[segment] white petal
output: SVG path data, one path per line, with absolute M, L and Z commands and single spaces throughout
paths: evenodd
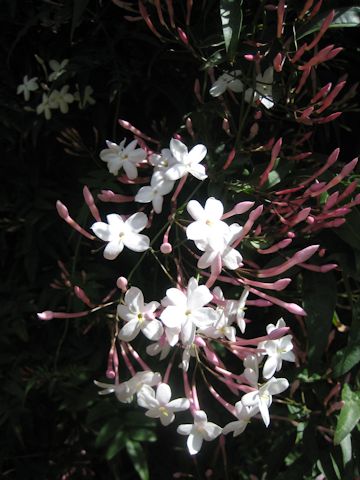
M 185 165 L 181 164 L 176 164 L 167 169 L 165 173 L 166 178 L 172 181 L 178 180 L 179 179 L 184 176 L 187 172 L 188 171 Z
M 204 165 L 198 164 L 194 164 L 196 165 L 193 165 L 188 169 L 189 173 L 199 180 L 203 181 L 204 180 L 207 178 L 206 171 Z
M 137 169 L 135 165 L 129 161 L 124 161 L 123 163 L 123 167 L 126 174 L 128 178 L 133 180 L 133 179 L 137 178 L 138 174 Z
M 152 204 L 155 212 L 159 214 L 162 210 L 163 201 L 163 197 L 161 195 L 157 194 L 158 195 L 155 195 L 152 201 Z
M 195 334 L 196 328 L 190 318 L 188 318 L 183 324 L 181 334 L 181 336 L 183 344 L 187 345 L 191 345 L 193 342 L 195 338 Z
M 142 186 L 136 195 L 135 198 L 136 203 L 137 202 L 144 203 L 148 203 L 152 201 L 154 197 L 154 193 L 152 187 L 146 186 L 143 187 Z
M 222 260 L 225 267 L 231 270 L 234 270 L 240 267 L 242 263 L 242 257 L 240 253 L 236 250 L 231 248 L 232 249 L 226 249 L 225 251 L 225 255 L 222 255 Z
M 195 221 L 190 224 L 186 229 L 186 234 L 188 239 L 193 240 L 200 240 L 204 238 L 204 236 L 207 236 L 207 232 L 208 230 L 202 221 Z
M 131 341 L 137 336 L 140 331 L 140 327 L 139 323 L 137 319 L 134 319 L 125 324 L 121 330 L 120 331 L 118 335 L 121 340 L 127 341 Z
M 226 83 L 218 80 L 212 85 L 212 86 L 209 91 L 210 95 L 214 96 L 212 97 L 217 97 L 221 95 L 225 92 L 226 88 Z
M 224 208 L 222 202 L 212 197 L 209 197 L 206 202 L 204 209 L 206 213 L 206 216 L 212 219 L 213 220 L 220 220 L 223 214 L 224 210 Z
M 160 339 L 163 333 L 163 327 L 160 321 L 155 319 L 147 323 L 147 324 L 142 330 L 143 334 L 149 339 L 155 341 Z
M 193 428 L 193 424 L 182 424 L 177 427 L 177 433 L 178 433 L 182 435 L 189 435 L 191 431 Z
M 132 287 L 126 292 L 125 297 L 125 302 L 129 308 L 133 313 L 137 313 L 142 311 L 144 307 L 144 299 L 142 291 L 137 287 Z
M 137 212 L 129 217 L 126 221 L 126 226 L 130 228 L 133 232 L 138 233 L 144 229 L 146 227 L 148 220 L 147 215 L 142 212 Z
M 269 109 L 273 108 L 274 104 L 272 97 L 268 96 L 266 97 L 261 97 L 260 101 L 265 107 L 265 108 Z
M 179 399 L 175 399 L 168 403 L 168 408 L 175 412 L 183 411 L 188 409 L 190 407 L 190 403 L 188 399 L 186 398 L 177 398 Z
M 207 150 L 205 146 L 201 144 L 198 144 L 193 147 L 190 151 L 188 155 L 188 162 L 192 164 L 192 165 L 200 163 L 203 160 L 207 153 Z
M 174 421 L 175 417 L 174 413 L 170 411 L 171 412 L 167 411 L 166 413 L 161 411 L 160 414 L 160 422 L 161 422 L 163 426 L 167 426 Z
M 180 329 L 181 327 L 182 322 L 185 317 L 185 313 L 180 311 L 179 310 L 177 306 L 169 306 L 164 309 L 160 316 L 161 321 L 163 322 L 165 326 L 169 327 L 171 329 L 173 328 Z
M 158 385 L 156 393 L 156 398 L 161 405 L 166 405 L 169 403 L 171 396 L 171 389 L 169 385 L 165 383 L 162 383 Z
M 203 441 L 203 437 L 197 432 L 195 432 L 190 434 L 187 441 L 187 445 L 190 455 L 194 455 L 196 454 L 200 451 Z
M 108 224 L 103 222 L 96 222 L 91 226 L 91 230 L 95 233 L 95 235 L 104 241 L 110 241 L 111 236 L 111 232 Z
M 190 200 L 187 205 L 187 210 L 191 217 L 195 220 L 199 220 L 203 218 L 204 218 L 205 213 L 203 208 L 198 201 L 194 200 Z
M 176 288 L 171 288 L 166 291 L 166 295 L 172 304 L 177 306 L 186 308 L 187 302 L 187 298 L 185 294 L 183 292 Z
M 214 251 L 209 248 L 209 249 L 204 252 L 204 253 L 199 259 L 197 264 L 198 268 L 203 269 L 208 268 L 214 261 L 218 256 L 218 252 Z
M 278 363 L 278 357 L 274 355 L 275 356 L 269 356 L 266 361 L 263 368 L 263 377 L 266 379 L 272 378 L 276 370 Z
M 267 389 L 270 394 L 273 395 L 281 393 L 289 387 L 289 383 L 287 379 L 283 378 L 279 378 L 277 379 L 273 378 L 267 382 Z
M 188 308 L 192 310 L 193 309 L 197 309 L 202 307 L 209 303 L 212 299 L 212 295 L 210 291 L 205 285 L 202 285 L 198 287 L 189 295 L 187 303 Z
M 105 248 L 103 254 L 104 258 L 108 259 L 109 260 L 114 260 L 122 251 L 124 247 L 123 243 L 119 241 L 109 242 L 107 246 Z
M 148 249 L 149 248 L 150 240 L 147 236 L 141 234 L 133 233 L 134 234 L 128 233 L 124 238 L 124 243 L 126 247 L 136 252 L 142 252 Z
M 259 409 L 263 420 L 266 427 L 270 424 L 270 419 L 268 407 L 266 403 L 260 399 L 259 400 Z
M 220 435 L 222 431 L 222 428 L 215 424 L 211 422 L 207 422 L 206 426 L 204 427 L 203 434 L 204 438 L 206 441 L 210 441 L 214 439 Z
M 170 142 L 170 148 L 171 152 L 174 157 L 178 162 L 182 163 L 184 159 L 188 154 L 188 149 L 185 144 L 178 140 L 173 138 Z
M 222 433 L 225 435 L 231 432 L 233 432 L 233 437 L 240 435 L 245 430 L 247 423 L 243 421 L 233 421 L 235 422 L 231 422 L 224 427 L 223 428 Z
M 241 401 L 244 406 L 253 406 L 258 404 L 259 395 L 257 390 L 246 394 L 241 398 Z

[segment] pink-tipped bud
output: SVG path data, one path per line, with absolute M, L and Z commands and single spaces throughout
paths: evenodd
M 306 224 L 307 223 L 310 225 L 314 224 L 315 220 L 316 219 L 312 216 L 308 216 L 306 220 Z
M 206 347 L 206 343 L 204 339 L 202 337 L 198 336 L 196 336 L 194 342 L 194 344 L 202 348 L 205 348 Z
M 291 239 L 295 238 L 296 236 L 296 234 L 294 232 L 290 231 L 288 232 L 287 233 L 287 237 Z
M 178 34 L 180 39 L 184 44 L 188 46 L 189 45 L 189 41 L 187 36 L 185 32 L 179 27 L 177 27 Z
M 106 372 L 106 377 L 109 379 L 114 379 L 116 376 L 116 374 L 114 370 L 112 369 L 108 369 Z
M 297 263 L 302 263 L 307 261 L 310 257 L 314 255 L 317 250 L 319 249 L 320 245 L 314 245 L 307 247 L 299 251 L 294 255 L 294 259 L 295 259 Z
M 236 151 L 234 147 L 230 152 L 226 161 L 223 167 L 223 170 L 226 170 L 230 166 L 233 161 L 235 157 Z
M 241 202 L 235 205 L 233 210 L 235 210 L 236 214 L 240 214 L 244 213 L 254 206 L 254 202 L 248 201 L 243 201 L 245 202 Z
M 69 213 L 67 208 L 62 202 L 58 200 L 56 203 L 56 208 L 59 215 L 59 216 L 65 220 L 66 219 L 69 217 Z
M 283 65 L 285 56 L 284 58 L 282 54 L 282 53 L 279 52 L 275 57 L 273 61 L 274 70 L 281 73 Z
M 287 334 L 290 330 L 290 328 L 288 327 L 283 327 L 272 330 L 268 335 L 268 338 L 272 340 L 275 340 L 280 338 Z
M 117 287 L 123 292 L 125 292 L 127 290 L 128 280 L 124 277 L 122 276 L 118 278 L 116 282 Z
M 255 56 L 251 54 L 248 54 L 244 55 L 244 58 L 249 61 L 254 61 L 255 57 Z
M 54 313 L 51 311 L 45 311 L 37 314 L 39 320 L 45 321 L 52 320 L 54 317 Z
M 264 207 L 262 206 L 264 205 L 260 205 L 254 210 L 250 213 L 249 218 L 252 222 L 255 222 L 257 218 L 261 215 Z
M 171 253 L 172 251 L 172 245 L 168 242 L 161 244 L 160 249 L 161 253 L 165 254 L 166 255 Z

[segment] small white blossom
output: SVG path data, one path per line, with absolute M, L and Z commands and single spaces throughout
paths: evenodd
M 69 110 L 69 106 L 74 100 L 74 96 L 68 92 L 69 88 L 69 85 L 65 85 L 59 90 L 56 89 L 52 91 L 50 95 L 49 100 L 51 104 L 51 108 L 56 109 L 60 109 L 61 113 L 66 114 Z
M 289 384 L 286 378 L 272 378 L 264 384 L 260 385 L 258 382 L 259 373 L 258 368 L 258 358 L 254 355 L 250 355 L 245 358 L 244 363 L 245 368 L 244 375 L 250 384 L 254 389 L 254 391 L 247 393 L 242 397 L 241 401 L 245 407 L 257 407 L 267 428 L 270 422 L 269 408 L 272 402 L 272 396 L 280 393 L 287 389 Z
M 156 171 L 160 171 L 164 173 L 168 168 L 172 166 L 176 163 L 176 159 L 173 156 L 170 149 L 162 149 L 160 154 L 152 154 L 149 159 L 150 163 L 154 166 L 154 170 Z
M 189 151 L 185 144 L 175 138 L 170 141 L 170 148 L 172 156 L 176 159 L 176 163 L 168 168 L 165 174 L 168 179 L 174 181 L 179 179 L 189 173 L 198 179 L 203 180 L 207 178 L 205 171 L 205 167 L 199 163 L 205 158 L 207 151 L 205 146 L 201 144 L 196 145 Z
M 147 385 L 144 385 L 138 393 L 137 398 L 138 405 L 149 410 L 145 411 L 145 415 L 151 418 L 159 418 L 162 425 L 166 426 L 173 422 L 175 418 L 174 412 L 186 411 L 190 406 L 189 400 L 185 398 L 178 398 L 171 401 L 171 390 L 169 385 L 161 382 L 157 387 L 155 395 L 154 389 Z
M 155 171 L 152 176 L 150 186 L 141 187 L 135 197 L 135 201 L 142 203 L 147 203 L 152 202 L 153 208 L 156 213 L 161 213 L 163 204 L 163 196 L 167 195 L 173 188 L 174 182 L 167 179 L 161 171 Z
M 136 287 L 132 287 L 126 292 L 124 300 L 126 305 L 120 304 L 117 309 L 118 316 L 127 322 L 122 328 L 119 333 L 119 338 L 127 342 L 132 340 L 137 336 L 140 331 L 150 340 L 159 340 L 163 333 L 163 328 L 161 322 L 153 317 L 153 314 L 160 304 L 155 301 L 145 304 L 143 295 L 140 289 Z
M 34 77 L 29 79 L 27 75 L 26 74 L 23 78 L 23 83 L 17 86 L 17 94 L 19 94 L 23 93 L 25 101 L 29 101 L 30 97 L 30 93 L 37 90 L 39 87 L 38 82 L 37 84 L 38 77 Z
M 108 171 L 114 175 L 118 175 L 119 170 L 123 168 L 129 179 L 135 179 L 138 175 L 136 165 L 146 159 L 146 152 L 141 148 L 135 148 L 137 144 L 137 140 L 134 140 L 125 147 L 126 138 L 118 145 L 114 142 L 106 141 L 108 148 L 104 149 L 100 152 L 100 159 L 107 163 Z
M 250 103 L 250 102 L 259 100 L 267 109 L 271 109 L 274 105 L 272 93 L 273 77 L 273 67 L 268 67 L 263 74 L 258 74 L 256 78 L 256 82 L 255 91 L 251 88 L 247 89 L 244 96 L 246 102 Z
M 166 307 L 159 317 L 166 327 L 165 332 L 170 345 L 173 346 L 178 342 L 180 336 L 183 344 L 188 345 L 193 343 L 195 337 L 196 327 L 203 328 L 212 324 L 217 318 L 217 314 L 213 308 L 209 307 L 205 307 L 212 299 L 212 295 L 208 288 L 204 285 L 199 286 L 196 278 L 190 278 L 186 292 L 176 288 L 171 288 L 166 291 L 166 297 L 162 300 L 162 304 Z
M 188 449 L 190 454 L 193 455 L 197 454 L 200 451 L 203 441 L 209 441 L 213 440 L 219 436 L 222 432 L 222 428 L 215 424 L 207 421 L 207 416 L 205 412 L 201 410 L 195 412 L 194 417 L 194 424 L 183 424 L 178 426 L 177 432 L 182 435 L 188 435 L 187 444 Z
M 227 244 L 227 240 L 225 240 L 231 236 L 231 231 L 229 226 L 221 220 L 224 210 L 222 202 L 212 197 L 207 199 L 204 209 L 197 200 L 190 200 L 187 206 L 188 212 L 195 221 L 190 224 L 185 231 L 188 239 L 196 241 L 200 241 L 199 245 L 205 250 L 207 245 L 209 245 L 211 250 L 214 251 L 216 256 L 219 251 L 223 251 Z M 208 263 L 207 258 L 203 263 Z
M 160 356 L 160 361 L 167 357 L 170 351 L 171 347 L 167 340 L 165 335 L 164 335 L 158 340 L 160 341 L 151 344 L 146 347 L 146 353 L 151 356 L 161 355 Z
M 69 61 L 68 59 L 65 59 L 59 63 L 59 62 L 53 59 L 49 61 L 49 65 L 50 67 L 53 71 L 49 76 L 49 81 L 54 81 L 58 78 L 65 72 L 65 68 Z
M 137 212 L 124 221 L 120 215 L 116 214 L 107 215 L 107 219 L 108 223 L 100 222 L 95 222 L 91 228 L 97 237 L 108 243 L 104 250 L 104 257 L 109 260 L 115 259 L 122 251 L 124 246 L 136 252 L 143 252 L 149 248 L 150 241 L 148 237 L 138 233 L 145 228 L 148 220 L 146 215 L 141 212 Z
M 227 72 L 221 75 L 213 84 L 209 92 L 213 97 L 217 97 L 223 94 L 227 89 L 237 93 L 242 92 L 244 87 L 242 82 L 237 77 L 241 75 L 241 70 L 236 70 L 231 72 Z
M 119 384 L 109 384 L 101 382 L 95 381 L 93 382 L 98 386 L 104 390 L 99 391 L 99 395 L 105 395 L 109 394 L 114 393 L 119 401 L 123 403 L 129 403 L 133 400 L 133 396 L 139 392 L 144 385 L 154 386 L 161 382 L 161 376 L 158 372 L 146 371 L 141 372 L 137 372 L 132 378 L 127 381 L 123 382 Z
M 267 340 L 258 344 L 259 349 L 266 350 L 263 354 L 268 356 L 263 367 L 263 377 L 267 379 L 271 378 L 275 373 L 281 369 L 283 360 L 291 362 L 295 362 L 295 356 L 293 352 L 292 335 L 285 335 L 284 337 L 274 340 Z M 277 325 L 269 324 L 266 329 L 268 334 L 276 329 L 286 327 L 284 320 L 282 318 L 278 320 Z
M 74 97 L 74 98 L 78 103 L 81 110 L 85 108 L 88 105 L 94 105 L 96 102 L 92 95 L 94 93 L 94 89 L 89 85 L 87 85 L 81 95 L 79 90 L 75 92 Z
M 244 406 L 242 402 L 240 401 L 235 404 L 237 421 L 231 422 L 224 427 L 222 433 L 225 435 L 233 431 L 233 436 L 235 437 L 243 433 L 247 426 L 253 416 L 257 414 L 259 410 L 256 406 L 254 407 L 248 407 Z

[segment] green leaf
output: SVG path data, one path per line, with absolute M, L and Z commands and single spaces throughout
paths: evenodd
M 347 220 L 346 223 L 339 228 L 335 229 L 335 233 L 344 241 L 350 245 L 350 246 L 356 250 L 360 250 L 360 213 L 358 208 L 354 208 L 350 214 L 346 216 Z
M 115 436 L 111 444 L 107 450 L 105 456 L 108 461 L 112 460 L 124 447 L 125 445 L 125 436 L 123 431 L 119 431 Z
M 145 453 L 140 443 L 130 440 L 126 440 L 126 449 L 136 471 L 139 475 L 142 480 L 149 480 L 149 471 L 146 459 Z
M 239 40 L 242 24 L 243 15 L 242 10 L 242 0 L 220 0 L 220 15 L 221 19 L 224 38 L 225 42 L 225 46 L 228 56 L 230 62 L 234 61 Z
M 334 377 L 338 377 L 345 374 L 353 368 L 357 364 L 360 362 L 360 344 L 351 344 L 343 349 L 337 352 L 333 358 L 333 363 L 332 361 L 333 369 Z
M 304 308 L 307 314 L 305 320 L 308 332 L 308 348 L 309 362 L 312 367 L 317 366 L 327 345 L 329 333 L 332 325 L 332 321 L 335 309 L 337 292 L 336 281 L 334 276 L 331 272 L 324 274 L 320 274 L 312 272 L 305 272 L 303 275 L 303 288 Z
M 339 445 L 349 434 L 360 420 L 360 392 L 353 392 L 347 384 L 345 384 L 342 391 L 342 399 L 345 403 L 342 409 L 338 418 L 335 434 L 334 441 L 334 445 Z
M 343 459 L 343 463 L 345 467 L 352 459 L 352 448 L 351 435 L 349 434 L 340 442 L 340 446 L 342 451 Z
M 360 6 L 354 6 L 352 7 L 346 7 L 335 9 L 335 15 L 333 20 L 329 28 L 352 28 L 360 26 Z M 320 30 L 322 24 L 325 19 L 329 14 L 331 10 L 327 10 L 322 13 L 314 18 L 314 20 L 306 24 L 303 28 L 298 31 L 297 40 L 299 40 L 310 34 L 314 33 Z
M 74 32 L 78 25 L 80 24 L 81 18 L 87 7 L 89 2 L 89 0 L 75 0 L 73 4 L 73 14 L 72 18 L 71 27 L 70 37 L 72 40 Z

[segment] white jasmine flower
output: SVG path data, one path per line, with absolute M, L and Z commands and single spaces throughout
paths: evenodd
M 222 430 L 219 426 L 211 422 L 207 422 L 207 416 L 205 412 L 201 410 L 194 413 L 194 424 L 183 424 L 178 426 L 177 432 L 182 435 L 188 435 L 187 444 L 188 449 L 190 454 L 193 455 L 197 454 L 200 451 L 203 441 L 210 441 L 215 439 L 221 434 Z
M 49 65 L 50 67 L 53 71 L 49 76 L 49 81 L 54 81 L 58 78 L 65 72 L 65 68 L 69 61 L 68 59 L 64 59 L 61 63 L 53 59 L 49 61 Z
M 244 406 L 242 402 L 240 401 L 235 404 L 237 421 L 231 422 L 224 427 L 222 433 L 225 435 L 233 431 L 233 438 L 243 433 L 247 426 L 253 416 L 257 414 L 259 410 L 256 406 L 254 407 L 248 407 Z
M 243 91 L 243 83 L 237 77 L 241 75 L 241 70 L 236 70 L 231 72 L 227 72 L 221 75 L 213 84 L 209 92 L 213 97 L 217 97 L 221 95 L 228 89 L 234 92 L 238 93 Z
M 185 231 L 188 239 L 196 241 L 201 241 L 200 245 L 205 249 L 207 244 L 215 252 L 215 256 L 219 251 L 223 251 L 227 244 L 226 239 L 231 237 L 231 231 L 228 225 L 221 220 L 224 210 L 222 202 L 212 197 L 207 199 L 204 209 L 197 200 L 192 200 L 188 203 L 187 208 L 188 212 L 195 221 L 190 224 Z M 207 260 L 201 263 L 208 263 Z
M 172 166 L 176 163 L 176 159 L 173 156 L 170 149 L 162 149 L 160 154 L 152 154 L 149 159 L 151 164 L 155 167 L 155 171 L 160 171 L 164 173 L 168 168 Z
M 19 94 L 23 93 L 25 101 L 29 101 L 30 97 L 30 92 L 35 91 L 39 88 L 38 82 L 37 84 L 38 77 L 34 77 L 29 79 L 27 75 L 26 74 L 23 78 L 23 83 L 17 86 L 17 94 Z
M 267 379 L 271 378 L 274 374 L 282 368 L 282 364 L 283 360 L 291 362 L 295 362 L 295 356 L 292 351 L 293 347 L 292 340 L 292 335 L 288 335 L 276 340 L 270 340 L 263 342 L 259 343 L 258 348 L 266 350 L 264 354 L 268 356 L 268 357 L 264 364 L 263 369 L 263 377 Z
M 118 145 L 114 142 L 106 141 L 108 148 L 104 149 L 100 152 L 100 159 L 106 162 L 110 173 L 117 176 L 119 171 L 122 167 L 129 179 L 135 179 L 138 175 L 136 165 L 137 164 L 146 159 L 146 152 L 141 148 L 136 149 L 137 140 L 134 140 L 125 147 L 126 138 Z
M 161 382 L 161 376 L 158 372 L 146 371 L 141 372 L 137 372 L 132 378 L 127 381 L 123 382 L 119 384 L 109 384 L 101 382 L 95 381 L 94 382 L 97 386 L 104 389 L 98 393 L 101 395 L 105 395 L 109 394 L 114 393 L 119 401 L 123 403 L 129 403 L 132 401 L 134 394 L 138 393 L 144 385 L 154 386 Z
M 259 100 L 267 109 L 271 109 L 274 105 L 272 94 L 273 76 L 273 67 L 268 67 L 263 74 L 258 74 L 256 78 L 256 82 L 255 91 L 251 88 L 247 89 L 244 97 L 246 102 L 250 103 L 250 102 Z
M 166 327 L 166 336 L 171 346 L 176 345 L 180 334 L 183 345 L 188 345 L 193 343 L 195 337 L 196 327 L 203 328 L 212 324 L 217 319 L 217 315 L 214 309 L 210 307 L 205 307 L 212 299 L 212 295 L 208 288 L 204 285 L 199 286 L 196 278 L 190 278 L 187 289 L 185 293 L 176 288 L 171 288 L 166 291 L 166 297 L 162 300 L 162 304 L 166 307 L 159 317 Z
M 61 113 L 65 114 L 69 112 L 69 107 L 68 105 L 72 103 L 74 101 L 74 97 L 72 94 L 68 93 L 69 87 L 69 85 L 65 85 L 60 89 L 62 90 L 56 90 L 58 89 L 53 90 L 50 95 L 49 100 L 52 105 L 51 109 L 52 108 L 56 109 L 60 109 Z
M 175 182 L 166 179 L 161 171 L 155 171 L 152 176 L 150 186 L 141 187 L 135 197 L 135 201 L 142 203 L 147 203 L 152 202 L 153 208 L 156 213 L 161 213 L 162 209 L 163 201 L 163 196 L 167 195 L 173 188 Z
M 205 146 L 201 144 L 196 145 L 189 151 L 185 144 L 175 138 L 170 141 L 170 148 L 172 156 L 176 159 L 176 163 L 168 168 L 165 175 L 170 180 L 174 181 L 179 179 L 189 173 L 198 179 L 203 180 L 207 178 L 205 171 L 205 167 L 199 163 L 205 158 L 207 151 Z
M 186 345 L 184 349 L 183 348 L 182 360 L 180 364 L 179 363 L 179 368 L 180 368 L 185 371 L 188 371 L 189 366 L 191 357 L 196 357 L 196 345 L 193 343 L 189 345 Z
M 140 331 L 148 338 L 151 340 L 159 340 L 163 333 L 163 328 L 161 322 L 153 318 L 153 314 L 160 304 L 155 301 L 145 304 L 143 294 L 139 288 L 135 287 L 131 287 L 125 294 L 125 305 L 118 305 L 117 310 L 118 316 L 127 322 L 122 328 L 119 333 L 119 339 L 126 341 L 131 341 L 137 336 Z
M 223 293 L 220 287 L 215 287 L 213 291 L 214 295 L 220 300 L 225 301 L 225 306 L 218 306 L 218 310 L 224 312 L 224 314 L 228 319 L 228 324 L 230 325 L 236 321 L 239 328 L 242 333 L 246 332 L 245 331 L 246 325 L 244 318 L 245 314 L 245 308 L 246 302 L 249 292 L 247 288 L 244 289 L 241 295 L 239 300 L 235 300 L 231 299 L 225 300 Z
M 104 251 L 104 257 L 109 260 L 115 259 L 122 251 L 124 246 L 136 252 L 143 252 L 149 248 L 150 241 L 148 237 L 138 233 L 145 228 L 148 220 L 146 215 L 141 212 L 137 212 L 129 217 L 125 222 L 120 215 L 116 214 L 107 215 L 107 219 L 108 223 L 100 222 L 95 222 L 91 228 L 97 237 L 107 242 L 109 242 Z
M 51 101 L 49 96 L 45 93 L 43 93 L 42 97 L 42 101 L 36 108 L 36 113 L 39 115 L 44 114 L 46 120 L 50 120 L 52 115 L 51 111 L 54 107 L 52 102 Z
M 149 410 L 145 411 L 145 415 L 151 418 L 159 418 L 162 425 L 166 426 L 173 422 L 175 418 L 174 412 L 177 412 L 187 410 L 190 406 L 189 400 L 185 398 L 180 398 L 170 401 L 171 397 L 171 391 L 170 386 L 164 383 L 160 383 L 157 387 L 155 396 L 154 389 L 147 385 L 144 385 L 139 392 L 137 396 L 138 405 Z
M 247 298 L 249 294 L 249 289 L 245 287 L 236 306 L 236 320 L 239 328 L 242 333 L 244 333 L 245 332 L 246 324 L 244 317 L 245 317 L 245 307 Z
M 250 384 L 255 390 L 246 394 L 242 397 L 241 401 L 245 407 L 257 407 L 267 428 L 270 423 L 269 408 L 272 402 L 272 395 L 279 394 L 288 388 L 289 384 L 286 378 L 281 378 L 278 379 L 273 377 L 269 381 L 262 385 L 258 383 L 259 372 L 258 369 L 258 358 L 254 355 L 250 355 L 245 358 L 244 363 L 245 368 L 244 375 Z

